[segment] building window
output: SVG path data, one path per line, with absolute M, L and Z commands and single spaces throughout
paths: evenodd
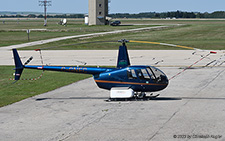
M 102 7 L 102 4 L 99 4 L 99 7 Z
M 99 15 L 103 14 L 101 13 L 103 12 L 99 12 Z

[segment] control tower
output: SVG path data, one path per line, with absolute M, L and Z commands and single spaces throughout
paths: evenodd
M 106 25 L 107 23 L 106 17 L 108 14 L 108 0 L 89 0 L 89 25 Z

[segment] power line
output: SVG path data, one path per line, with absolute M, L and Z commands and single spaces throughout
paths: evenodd
M 44 6 L 44 26 L 47 26 L 47 6 L 51 6 L 52 1 L 51 3 L 51 1 L 43 0 L 44 1 L 39 1 L 39 6 Z

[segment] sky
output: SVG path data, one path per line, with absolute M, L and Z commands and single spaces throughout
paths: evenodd
M 163 12 L 174 11 L 181 10 L 179 11 L 198 12 L 208 12 L 210 13 L 216 11 L 225 11 L 225 0 L 111 0 L 109 13 L 129 13 L 152 12 Z M 60 13 L 88 13 L 88 0 L 51 0 L 52 2 L 52 6 L 48 7 L 47 12 Z M 26 12 L 43 12 L 43 7 L 39 6 L 39 0 L 2 0 L 0 6 L 0 11 Z

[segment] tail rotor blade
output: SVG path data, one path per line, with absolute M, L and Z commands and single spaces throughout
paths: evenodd
M 32 60 L 33 59 L 32 55 L 24 64 L 25 65 L 29 64 Z

